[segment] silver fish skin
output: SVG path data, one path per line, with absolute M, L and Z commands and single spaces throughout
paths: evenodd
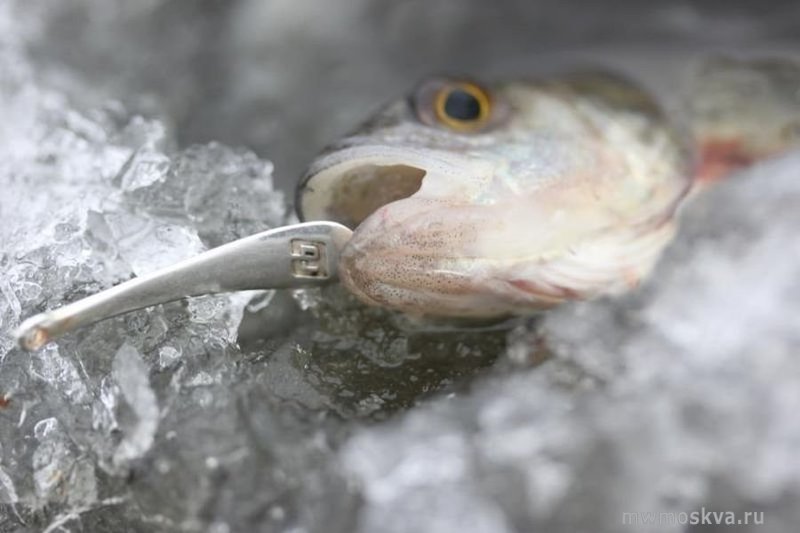
M 390 104 L 352 134 L 332 146 L 314 161 L 298 189 L 297 205 L 303 219 L 335 220 L 356 229 L 342 255 L 339 267 L 342 283 L 363 302 L 422 316 L 486 319 L 533 312 L 565 302 L 624 292 L 640 284 L 675 234 L 678 208 L 698 178 L 711 180 L 787 147 L 783 134 L 800 107 L 783 87 L 797 81 L 785 72 L 799 72 L 769 63 L 748 64 L 721 61 L 702 70 L 686 106 L 697 119 L 680 121 L 667 116 L 645 90 L 624 78 L 601 72 L 587 72 L 551 80 L 503 82 L 483 86 L 461 79 L 435 78 L 420 85 L 409 97 Z M 454 87 L 478 88 L 489 108 L 475 128 L 463 129 L 443 115 L 440 96 Z M 743 71 L 763 84 L 752 106 L 731 100 L 727 105 L 714 100 L 726 78 L 741 77 Z M 764 128 L 778 136 L 768 139 Z

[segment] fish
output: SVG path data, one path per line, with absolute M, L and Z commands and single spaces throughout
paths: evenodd
M 681 208 L 691 196 L 741 169 L 797 146 L 800 139 L 800 68 L 789 59 L 744 60 L 717 58 L 705 60 L 690 78 L 680 113 L 667 112 L 654 95 L 627 77 L 600 70 L 571 73 L 559 77 L 483 83 L 464 77 L 436 77 L 422 82 L 407 96 L 385 106 L 356 130 L 328 147 L 310 166 L 297 187 L 296 204 L 300 220 L 330 220 L 355 230 L 339 259 L 339 276 L 344 286 L 363 302 L 422 317 L 488 319 L 533 313 L 567 302 L 625 293 L 644 281 L 676 233 Z
M 68 331 L 137 309 L 196 295 L 250 289 L 292 288 L 323 285 L 339 280 L 358 300 L 423 319 L 480 322 L 539 312 L 567 302 L 623 293 L 643 283 L 676 233 L 681 207 L 697 194 L 756 162 L 785 153 L 800 144 L 800 67 L 789 59 L 748 60 L 717 58 L 704 62 L 690 78 L 680 114 L 666 108 L 650 91 L 625 76 L 596 69 L 556 76 L 484 83 L 462 77 L 433 77 L 417 85 L 410 94 L 383 107 L 354 132 L 333 143 L 312 161 L 296 188 L 296 206 L 301 222 L 240 239 L 153 273 L 126 282 L 63 307 L 27 318 L 16 332 L 21 348 L 33 351 Z

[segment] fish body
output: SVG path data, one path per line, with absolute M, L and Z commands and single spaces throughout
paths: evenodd
M 688 120 L 691 126 L 695 159 L 694 174 L 696 184 L 702 187 L 762 160 L 779 155 L 800 145 L 800 70 L 797 63 L 789 60 L 773 59 L 754 61 L 739 61 L 722 57 L 703 63 L 694 76 L 687 105 Z
M 675 233 L 678 207 L 698 180 L 712 181 L 754 161 L 781 151 L 794 142 L 800 80 L 797 68 L 779 62 L 747 63 L 720 61 L 710 63 L 696 80 L 686 105 L 693 120 L 683 122 L 667 116 L 649 93 L 626 78 L 596 71 L 549 80 L 516 81 L 484 85 L 461 79 L 437 78 L 421 84 L 409 97 L 390 104 L 352 134 L 335 144 L 314 161 L 298 189 L 298 207 L 302 218 L 338 221 L 354 229 L 354 234 L 342 254 L 338 270 L 343 284 L 362 301 L 416 315 L 468 318 L 490 318 L 529 313 L 569 301 L 622 292 L 636 286 L 647 275 Z M 743 78 L 748 80 L 750 95 L 741 95 Z

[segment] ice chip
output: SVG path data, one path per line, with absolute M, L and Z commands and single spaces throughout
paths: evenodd
M 194 230 L 180 224 L 164 223 L 142 215 L 124 212 L 112 212 L 102 215 L 111 233 L 113 241 L 120 256 L 130 267 L 133 273 L 139 276 L 149 273 L 195 255 L 206 249 Z
M 200 237 L 208 247 L 213 247 L 280 225 L 285 219 L 286 211 L 283 197 L 272 188 L 272 165 L 248 151 L 232 149 L 216 143 L 193 146 L 177 154 L 166 171 L 169 176 L 165 179 L 155 179 L 148 185 L 128 190 L 126 197 L 129 203 L 154 215 L 189 221 L 197 230 Z
M 144 149 L 140 149 L 135 152 L 121 170 L 118 178 L 120 181 L 120 187 L 125 191 L 131 191 L 151 185 L 156 182 L 164 180 L 170 164 L 170 159 L 162 153 L 155 151 Z
M 19 497 L 12 479 L 1 467 L 0 470 L 0 504 L 15 504 L 19 501 Z
M 150 385 L 148 369 L 137 350 L 132 345 L 124 344 L 119 349 L 114 358 L 112 373 L 127 407 L 132 412 L 128 424 L 122 427 L 123 437 L 113 457 L 114 466 L 126 466 L 131 460 L 141 457 L 151 448 L 159 422 L 159 409 L 156 396 Z
M 32 377 L 40 380 L 56 391 L 67 401 L 76 405 L 83 404 L 89 400 L 89 391 L 76 361 L 68 355 L 62 354 L 56 345 L 50 344 L 30 357 L 30 373 Z
M 163 369 L 169 368 L 175 365 L 179 361 L 181 356 L 181 352 L 174 347 L 170 346 L 162 346 L 159 350 L 159 366 Z
M 71 453 L 67 439 L 56 419 L 51 418 L 40 421 L 36 426 L 35 431 L 38 443 L 32 456 L 33 479 L 36 496 L 42 506 L 52 498 L 63 499 L 64 491 L 57 491 L 58 487 L 67 485 L 67 477 L 74 462 L 74 458 Z
M 73 508 L 90 508 L 98 499 L 97 479 L 93 460 L 87 457 L 76 459 L 72 467 L 67 481 L 69 488 L 67 495 L 67 504 Z

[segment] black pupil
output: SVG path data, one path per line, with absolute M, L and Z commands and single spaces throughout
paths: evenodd
M 464 121 L 470 121 L 478 119 L 481 114 L 481 106 L 479 101 L 475 96 L 464 90 L 460 89 L 453 89 L 448 96 L 444 105 L 444 110 L 447 116 L 453 119 Z

